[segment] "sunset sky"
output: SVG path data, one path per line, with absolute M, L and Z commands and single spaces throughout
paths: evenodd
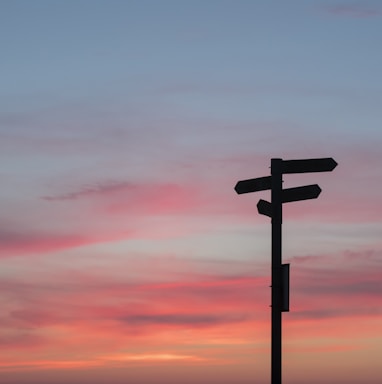
M 291 265 L 291 311 L 283 315 L 283 383 L 288 384 L 381 384 L 382 375 L 382 1 L 298 0 L 44 0 L 1 0 L 0 5 L 0 178 L 0 383 L 8 384 L 265 384 L 270 382 L 270 313 L 271 231 L 270 218 L 257 214 L 257 200 L 271 198 L 268 191 L 237 196 L 233 188 L 238 180 L 270 175 L 270 158 L 294 159 L 332 157 L 339 163 L 334 172 L 284 176 L 284 188 L 318 183 L 323 191 L 318 199 L 284 205 L 283 260 Z

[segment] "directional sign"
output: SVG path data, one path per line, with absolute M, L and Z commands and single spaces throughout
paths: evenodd
M 260 199 L 257 205 L 258 213 L 265 215 L 269 217 L 272 217 L 272 204 L 267 201 Z
M 272 180 L 271 176 L 265 176 L 267 177 L 262 177 L 258 178 L 239 181 L 236 185 L 234 189 L 239 194 L 254 192 L 259 191 L 271 189 L 271 180 Z
M 282 173 L 285 174 L 297 173 L 318 172 L 326 172 L 331 171 L 337 166 L 337 162 L 332 158 L 320 158 L 316 159 L 312 159 L 292 160 L 282 160 Z
M 321 188 L 316 184 L 312 185 L 304 186 L 292 188 L 282 190 L 282 203 L 297 201 L 317 198 L 321 192 Z

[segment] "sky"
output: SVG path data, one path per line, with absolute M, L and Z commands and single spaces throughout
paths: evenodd
M 382 128 L 382 49 L 382 1 L 300 0 L 155 0 L 33 0 L 1 0 L 0 5 L 0 177 L 0 382 L 7 384 L 163 384 L 179 383 L 262 384 L 270 382 L 270 312 L 271 230 L 270 219 L 257 213 L 256 205 L 259 198 L 270 200 L 270 191 L 238 195 L 234 191 L 236 181 L 270 175 L 270 158 L 295 159 L 333 157 L 339 164 L 333 172 L 284 175 L 284 188 L 318 183 L 323 190 L 318 199 L 284 204 L 283 262 L 291 264 L 290 312 L 283 313 L 283 383 L 288 384 L 381 383 L 382 323 Z

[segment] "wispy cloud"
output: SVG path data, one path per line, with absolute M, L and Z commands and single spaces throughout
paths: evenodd
M 202 203 L 195 187 L 188 185 L 181 185 L 176 183 L 164 182 L 145 182 L 135 183 L 123 181 L 119 182 L 101 182 L 92 186 L 86 186 L 71 192 L 61 194 L 45 196 L 41 199 L 51 202 L 81 200 L 94 200 L 104 212 L 113 213 L 121 213 L 119 212 L 134 214 L 138 213 L 143 214 L 167 214 L 191 212 Z
M 208 326 L 225 323 L 224 324 L 235 322 L 240 322 L 247 319 L 247 316 L 242 315 L 236 316 L 231 314 L 229 315 L 196 314 L 181 314 L 170 314 L 140 315 L 138 314 L 125 317 L 122 320 L 129 324 L 150 325 L 167 325 L 178 326 L 176 325 L 200 327 L 201 326 Z
M 73 234 L 63 234 L 43 233 L 36 231 L 9 231 L 2 229 L 0 236 L 0 257 L 4 257 L 11 256 L 16 254 L 35 253 L 54 251 L 80 246 L 92 242 L 90 238 L 84 236 Z
M 128 362 L 131 361 L 135 362 L 140 361 L 162 362 L 169 361 L 189 361 L 187 362 L 203 361 L 207 360 L 207 359 L 192 355 L 188 355 L 171 353 L 147 353 L 143 354 L 125 354 L 113 355 L 105 357 L 105 360 L 116 361 L 124 361 Z
M 382 289 L 382 283 L 380 278 L 382 271 L 381 252 L 377 250 L 371 251 L 367 250 L 337 255 L 299 257 L 292 260 L 291 266 L 292 270 L 292 284 L 296 306 L 290 317 L 298 319 L 338 318 L 350 316 L 382 316 L 382 311 L 377 303 Z
M 97 232 L 92 234 L 90 230 L 83 230 L 79 233 L 57 232 L 52 231 L 21 228 L 17 231 L 1 228 L 0 237 L 0 258 L 5 258 L 17 255 L 33 254 L 38 255 L 42 253 L 53 252 L 75 248 L 82 246 L 113 241 L 113 240 L 124 239 L 132 237 L 132 233 L 127 231 L 116 231 L 113 233 L 101 233 Z
M 116 192 L 125 191 L 129 189 L 136 188 L 133 183 L 125 182 L 110 182 L 108 183 L 99 183 L 95 185 L 91 186 L 87 186 L 83 187 L 76 191 L 56 195 L 48 196 L 43 196 L 42 199 L 49 201 L 76 200 L 77 199 L 89 197 L 99 196 L 112 194 Z
M 47 195 L 39 202 L 39 206 L 33 206 L 25 218 L 25 210 L 29 205 L 22 207 L 16 205 L 3 220 L 0 224 L 0 257 L 6 257 L 18 254 L 31 254 L 43 252 L 55 251 L 99 243 L 136 238 L 142 238 L 175 237 L 189 229 L 182 230 L 182 226 L 187 227 L 188 218 L 183 217 L 181 222 L 174 220 L 170 222 L 163 221 L 158 225 L 157 217 L 168 218 L 182 214 L 194 217 L 198 214 L 205 215 L 212 212 L 216 205 L 209 207 L 207 199 L 196 186 L 162 182 L 133 183 L 123 182 L 105 182 L 79 188 L 70 192 Z
M 154 353 L 145 353 L 127 354 L 129 353 L 112 354 L 104 356 L 97 356 L 87 359 L 50 359 L 48 358 L 42 359 L 38 357 L 26 360 L 10 361 L 9 359 L 3 360 L 0 364 L 0 371 L 3 372 L 16 371 L 47 370 L 59 370 L 63 369 L 67 370 L 80 369 L 86 369 L 108 365 L 117 366 L 123 366 L 127 363 L 143 363 L 152 362 L 159 363 L 166 363 L 180 361 L 183 363 L 202 363 L 210 361 L 212 359 L 205 357 L 200 357 L 196 355 L 190 355 L 175 353 Z
M 328 13 L 336 16 L 354 18 L 367 18 L 382 17 L 382 8 L 369 6 L 367 4 L 358 3 L 354 4 L 341 4 L 328 6 L 323 9 Z

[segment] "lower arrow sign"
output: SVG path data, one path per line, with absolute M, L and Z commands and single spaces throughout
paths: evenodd
M 257 205 L 258 213 L 272 218 L 272 204 L 267 201 L 260 199 Z
M 316 184 L 312 185 L 305 186 L 292 188 L 282 190 L 282 203 L 297 201 L 317 198 L 321 192 L 321 188 Z

